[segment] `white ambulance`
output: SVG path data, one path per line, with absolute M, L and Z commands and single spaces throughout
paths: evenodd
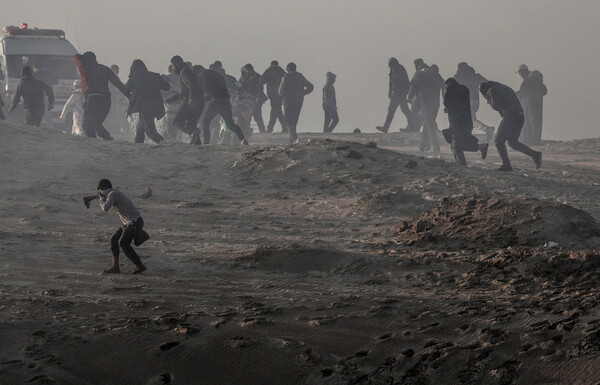
M 30 66 L 34 72 L 35 77 L 45 82 L 53 88 L 55 96 L 55 105 L 53 110 L 46 113 L 44 119 L 46 126 L 61 128 L 65 124 L 60 124 L 58 118 L 66 101 L 70 95 L 73 82 L 80 77 L 72 57 L 77 51 L 73 45 L 66 39 L 64 31 L 55 29 L 48 29 L 28 28 L 27 24 L 23 24 L 21 27 L 11 26 L 4 27 L 0 33 L 0 77 L 1 95 L 7 109 L 11 102 L 21 77 L 21 69 L 26 66 Z M 24 121 L 23 116 L 22 105 L 10 116 L 10 120 Z

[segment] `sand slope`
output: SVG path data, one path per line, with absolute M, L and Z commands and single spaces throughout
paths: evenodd
M 440 159 L 424 157 L 413 149 L 413 139 L 398 134 L 378 135 L 305 135 L 306 142 L 294 147 L 278 145 L 285 137 L 254 135 L 256 144 L 247 148 L 220 146 L 148 145 L 92 140 L 0 122 L 0 213 L 0 384 L 400 384 L 595 384 L 600 382 L 600 317 L 599 308 L 600 254 L 591 248 L 600 211 L 598 177 L 600 151 L 585 145 L 586 164 L 577 159 L 578 142 L 548 144 L 543 170 L 535 171 L 528 159 L 514 155 L 516 172 L 504 175 L 493 171 L 495 156 L 483 163 L 470 156 L 473 167 L 463 169 L 449 162 L 447 151 Z M 110 263 L 109 237 L 119 224 L 115 212 L 101 213 L 96 204 L 86 211 L 80 197 L 92 193 L 100 178 L 108 178 L 138 204 L 152 238 L 138 250 L 149 270 L 142 276 L 130 276 L 131 264 L 123 258 L 121 276 L 104 276 L 98 273 Z M 480 247 L 451 232 L 440 231 L 437 238 L 407 242 L 396 232 L 403 222 L 415 224 L 433 212 L 443 230 L 457 227 L 457 221 L 442 221 L 444 210 L 456 218 L 474 199 L 477 222 L 467 224 L 484 236 L 500 213 L 513 212 L 519 228 L 511 245 L 489 239 Z M 572 230 L 565 248 L 550 249 L 542 246 L 549 241 L 562 242 L 562 232 L 553 233 L 552 223 L 557 217 L 564 222 L 584 220 L 588 234 Z M 558 209 L 541 222 L 530 215 L 533 207 Z M 487 212 L 493 199 L 503 200 L 503 210 Z M 150 186 L 151 198 L 139 198 Z M 532 237 L 528 225 L 541 230 Z

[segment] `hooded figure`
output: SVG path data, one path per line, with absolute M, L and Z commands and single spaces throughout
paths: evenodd
M 42 81 L 35 78 L 32 74 L 31 68 L 26 66 L 22 70 L 22 78 L 18 85 L 8 113 L 11 114 L 17 106 L 22 96 L 23 104 L 26 114 L 25 124 L 39 127 L 43 118 L 45 111 L 44 94 L 46 94 L 48 101 L 48 111 L 54 108 L 54 94 L 52 88 Z
M 127 112 L 128 116 L 134 113 L 139 113 L 139 118 L 136 129 L 135 143 L 143 143 L 147 134 L 155 143 L 164 142 L 164 138 L 157 132 L 154 120 L 162 118 L 165 114 L 164 102 L 161 91 L 168 91 L 170 87 L 167 81 L 161 77 L 158 73 L 150 72 L 145 65 L 142 60 L 136 59 L 132 63 L 128 80 L 126 84 L 126 90 L 131 94 L 129 106 Z
M 499 112 L 502 118 L 497 131 L 495 139 L 496 147 L 503 163 L 498 171 L 512 171 L 512 169 L 505 143 L 508 142 L 510 147 L 531 157 L 534 161 L 536 168 L 540 169 L 542 162 L 542 153 L 531 149 L 523 143 L 519 142 L 519 138 L 524 121 L 523 109 L 516 93 L 509 87 L 503 84 L 491 81 L 480 84 L 480 92 L 488 102 L 493 109 Z
M 325 116 L 324 127 L 324 133 L 331 133 L 339 122 L 339 118 L 337 110 L 337 105 L 336 94 L 334 84 L 336 80 L 336 75 L 330 72 L 327 72 L 326 77 L 326 84 L 323 89 L 323 108 Z
M 407 72 L 404 66 L 401 65 L 396 58 L 393 57 L 388 60 L 388 65 L 390 69 L 389 76 L 389 87 L 388 96 L 390 100 L 388 108 L 388 111 L 384 125 L 376 127 L 376 129 L 382 132 L 387 133 L 398 107 L 400 107 L 407 120 L 407 131 L 414 125 L 411 112 L 408 106 L 407 95 L 410 88 L 410 83 Z
M 445 91 L 443 96 L 444 110 L 448 115 L 449 124 L 449 128 L 442 131 L 445 139 L 451 146 L 452 151 L 458 164 L 463 165 L 467 164 L 464 151 L 471 151 L 469 152 L 481 151 L 482 159 L 486 159 L 489 144 L 478 144 L 478 139 L 472 135 L 473 123 L 471 115 L 470 99 L 470 93 L 467 87 L 458 83 L 454 78 L 450 78 L 445 81 L 444 87 Z
M 81 87 L 81 80 L 75 80 L 73 84 L 73 92 L 65 104 L 61 113 L 60 119 L 64 120 L 68 113 L 72 112 L 72 118 L 73 122 L 72 127 L 72 135 L 84 136 L 82 124 L 83 118 L 83 106 L 84 98 Z
M 531 142 L 533 145 L 537 145 L 541 144 L 543 116 L 543 99 L 548 91 L 543 79 L 543 76 L 541 72 L 537 70 L 533 70 L 530 75 L 532 79 L 532 93 L 528 105 L 530 113 L 531 129 Z
M 279 66 L 278 61 L 273 60 L 269 68 L 266 69 L 261 77 L 261 83 L 266 85 L 267 95 L 271 105 L 270 118 L 267 127 L 267 132 L 273 132 L 276 121 L 279 120 L 282 127 L 282 132 L 287 132 L 287 129 L 282 108 L 282 97 L 279 95 L 278 90 L 282 79 L 285 74 L 285 70 Z
M 290 135 L 290 144 L 294 144 L 298 142 L 298 138 L 296 130 L 299 117 L 303 104 L 304 96 L 310 94 L 314 89 L 314 85 L 307 80 L 301 73 L 297 72 L 295 63 L 289 63 L 286 68 L 287 72 L 282 78 L 279 89 L 279 93 L 283 100 L 284 114 Z
M 265 133 L 265 127 L 262 115 L 262 106 L 267 99 L 267 97 L 263 90 L 263 84 L 261 81 L 261 76 L 256 72 L 251 64 L 246 64 L 241 70 L 241 76 L 239 80 L 243 92 L 247 93 L 253 102 L 253 117 L 257 124 L 260 133 Z
M 74 55 L 74 61 L 80 73 L 83 93 L 85 97 L 83 115 L 83 129 L 86 136 L 91 137 L 99 136 L 106 140 L 111 140 L 113 139 L 109 132 L 104 128 L 103 124 L 111 108 L 111 97 L 108 84 L 111 83 L 122 93 L 126 96 L 128 96 L 125 86 L 119 79 L 115 73 L 108 67 L 98 63 L 93 52 L 88 51 L 82 55 L 78 54 Z
M 526 65 L 521 65 L 517 71 L 523 80 L 519 90 L 517 93 L 524 110 L 525 121 L 520 139 L 523 143 L 530 145 L 536 145 L 541 144 L 542 118 L 543 114 L 543 98 L 547 93 L 547 89 L 543 82 L 543 77 L 540 71 L 530 71 Z

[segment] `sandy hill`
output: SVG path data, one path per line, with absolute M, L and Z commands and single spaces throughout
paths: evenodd
M 578 142 L 548 144 L 543 170 L 535 171 L 528 160 L 515 155 L 516 173 L 495 173 L 494 155 L 485 163 L 471 158 L 472 167 L 462 168 L 450 162 L 447 151 L 438 159 L 414 151 L 414 138 L 400 135 L 305 135 L 303 144 L 292 147 L 276 144 L 286 140 L 280 135 L 255 135 L 251 147 L 168 145 L 144 145 L 79 138 L 57 132 L 0 122 L 0 384 L 391 384 L 536 384 L 555 383 L 588 384 L 600 382 L 599 254 L 591 249 L 600 212 L 598 176 L 600 152 L 585 144 L 586 162 L 577 159 Z M 87 211 L 80 198 L 93 192 L 100 178 L 108 178 L 140 207 L 151 239 L 138 250 L 149 270 L 140 276 L 129 275 L 131 264 L 122 256 L 122 275 L 99 274 L 111 262 L 108 240 L 119 224 L 116 213 L 101 213 L 95 201 Z M 549 241 L 558 242 L 559 248 L 543 247 Z M 489 235 L 501 221 L 504 230 Z M 150 188 L 152 195 L 146 199 L 140 197 Z

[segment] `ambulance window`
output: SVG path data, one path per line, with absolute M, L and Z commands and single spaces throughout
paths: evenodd
M 55 55 L 7 55 L 8 62 L 7 69 L 10 78 L 19 78 L 21 74 L 21 69 L 26 66 L 30 66 L 34 71 L 34 75 L 37 74 L 37 77 L 49 83 L 52 83 L 59 79 L 77 79 L 79 76 L 76 68 L 71 56 Z

